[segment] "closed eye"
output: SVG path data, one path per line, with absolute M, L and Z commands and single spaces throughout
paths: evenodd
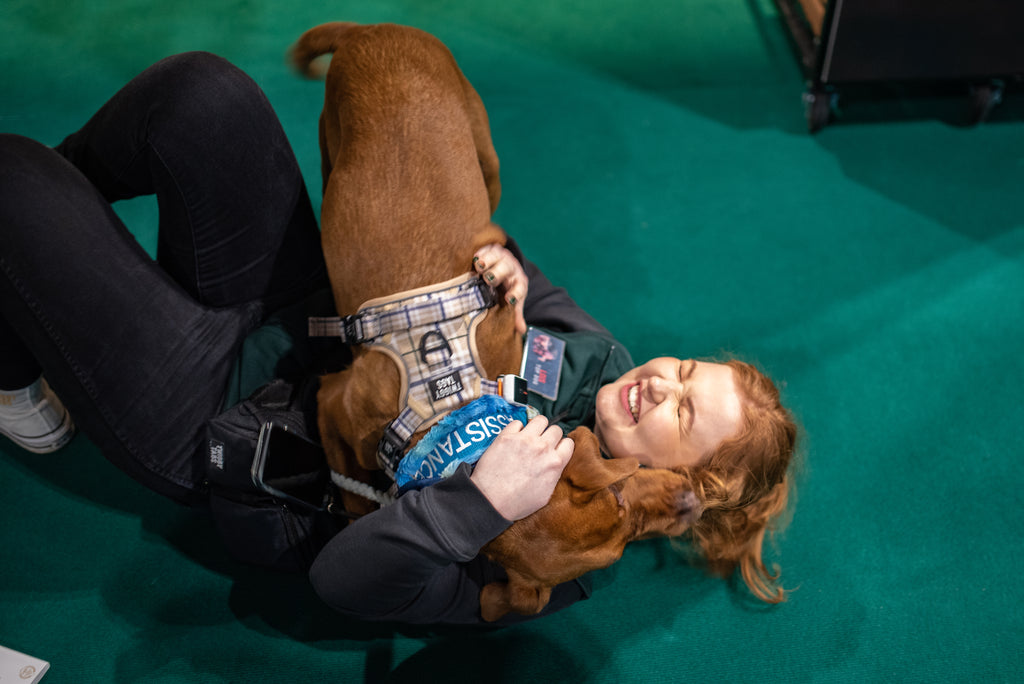
M 680 426 L 682 431 L 687 434 L 691 431 L 695 421 L 695 409 L 692 397 L 687 394 L 679 401 L 679 410 Z M 691 378 L 696 368 L 697 362 L 691 359 L 688 364 L 684 361 L 679 362 L 677 372 L 680 384 L 682 385 Z
M 682 399 L 679 404 L 679 409 L 680 425 L 683 432 L 687 434 L 691 431 L 695 420 L 695 410 L 693 401 L 691 397 L 687 396 Z

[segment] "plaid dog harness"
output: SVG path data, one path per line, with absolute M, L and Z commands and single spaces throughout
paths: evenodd
M 526 403 L 526 382 L 516 376 L 502 376 L 497 382 L 486 379 L 479 364 L 475 340 L 476 327 L 485 319 L 488 309 L 497 303 L 493 290 L 477 275 L 469 273 L 443 283 L 368 301 L 354 315 L 343 317 L 309 318 L 309 335 L 339 337 L 348 344 L 363 344 L 388 355 L 396 362 L 401 378 L 402 409 L 399 416 L 385 431 L 378 448 L 378 462 L 392 480 L 413 434 L 466 402 L 486 394 L 498 394 L 517 403 Z

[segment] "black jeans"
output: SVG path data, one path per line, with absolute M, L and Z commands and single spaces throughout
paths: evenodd
M 269 102 L 250 78 L 221 58 L 203 52 L 166 58 L 135 78 L 78 131 L 54 150 L 17 135 L 0 136 L 0 388 L 30 381 L 42 371 L 81 429 L 113 463 L 147 486 L 180 502 L 201 501 L 201 465 L 196 456 L 205 422 L 219 412 L 227 379 L 242 339 L 272 311 L 328 286 L 317 224 L 296 160 Z M 111 201 L 155 193 L 159 208 L 158 256 L 154 263 L 112 210 Z

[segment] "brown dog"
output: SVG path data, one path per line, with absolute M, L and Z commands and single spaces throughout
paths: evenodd
M 475 252 L 489 243 L 505 244 L 505 232 L 489 220 L 500 198 L 498 163 L 484 106 L 446 47 L 432 35 L 407 26 L 330 23 L 307 30 L 292 50 L 293 63 L 310 75 L 312 61 L 321 54 L 334 53 L 326 75 L 326 96 L 320 126 L 324 196 L 322 211 L 322 242 L 337 310 L 341 316 L 352 314 L 368 300 L 444 282 L 468 272 Z M 331 468 L 368 483 L 378 466 L 375 452 L 385 427 L 398 415 L 402 379 L 394 361 L 384 354 L 357 347 L 352 365 L 342 372 L 324 377 L 318 397 L 320 432 Z M 476 329 L 477 350 L 487 378 L 518 371 L 522 352 L 511 306 L 492 308 Z M 359 497 L 343 494 L 346 510 L 361 514 L 375 507 Z
M 484 106 L 445 46 L 428 34 L 405 26 L 332 23 L 306 31 L 293 49 L 292 59 L 301 70 L 311 75 L 313 59 L 325 53 L 334 53 L 326 75 L 326 97 L 320 125 L 324 188 L 322 242 L 339 315 L 353 314 L 365 301 L 442 282 L 471 271 L 472 255 L 483 245 L 505 242 L 505 233 L 489 220 L 501 196 L 497 161 Z M 594 434 L 582 427 L 572 433 L 576 449 L 548 506 L 517 523 L 487 546 L 484 553 L 508 569 L 509 582 L 487 585 L 480 596 L 485 619 L 494 620 L 510 610 L 534 614 L 547 603 L 552 586 L 616 561 L 629 541 L 646 536 L 678 534 L 688 526 L 698 507 L 686 480 L 670 471 L 639 470 L 636 461 L 602 459 Z M 393 360 L 383 353 L 357 346 L 351 367 L 323 378 L 319 396 L 319 428 L 331 468 L 370 483 L 378 472 L 376 449 L 385 427 L 398 415 L 402 378 Z M 477 329 L 476 344 L 488 379 L 519 369 L 522 351 L 510 306 L 492 308 Z M 366 513 L 377 506 L 348 492 L 342 494 L 347 512 Z
M 493 622 L 510 611 L 528 615 L 537 613 L 547 604 L 554 585 L 577 578 L 589 571 L 609 566 L 620 558 L 627 543 L 642 538 L 679 535 L 700 516 L 701 508 L 688 480 L 677 473 L 660 469 L 640 469 L 637 461 L 630 459 L 605 459 L 601 457 L 596 437 L 587 428 L 578 428 L 569 435 L 575 444 L 575 450 L 549 503 L 531 516 L 519 521 L 483 548 L 483 553 L 506 569 L 509 581 L 487 584 L 481 592 L 480 600 L 483 619 Z

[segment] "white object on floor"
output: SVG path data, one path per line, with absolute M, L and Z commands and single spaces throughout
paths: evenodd
M 0 683 L 5 684 L 34 684 L 40 681 L 49 668 L 48 662 L 5 647 L 0 646 Z

